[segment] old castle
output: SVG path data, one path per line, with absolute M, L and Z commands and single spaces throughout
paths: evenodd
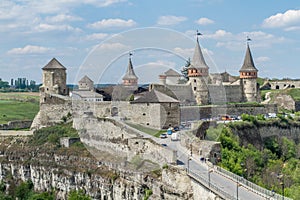
M 40 88 L 40 100 L 41 108 L 33 123 L 33 128 L 37 128 L 59 120 L 64 116 L 71 114 L 79 114 L 88 111 L 93 112 L 96 117 L 117 116 L 135 123 L 159 129 L 166 128 L 170 126 L 178 126 L 182 120 L 197 120 L 206 117 L 212 117 L 220 113 L 226 113 L 226 108 L 223 107 L 216 111 L 212 111 L 211 108 L 202 108 L 206 110 L 204 111 L 196 105 L 200 105 L 223 104 L 227 102 L 260 102 L 259 88 L 256 80 L 258 71 L 255 67 L 248 42 L 243 65 L 239 71 L 240 75 L 239 78 L 232 76 L 226 72 L 219 74 L 210 74 L 199 44 L 198 37 L 193 57 L 187 69 L 189 79 L 187 83 L 181 84 L 178 82 L 182 76 L 177 72 L 171 69 L 159 76 L 160 84 L 153 83 L 149 85 L 149 90 L 145 92 L 139 90 L 138 83 L 138 78 L 135 74 L 131 58 L 130 56 L 126 73 L 123 77 L 123 84 L 112 87 L 109 92 L 102 90 L 95 90 L 93 81 L 85 75 L 79 82 L 79 89 L 69 93 L 66 83 L 66 68 L 58 61 L 54 57 L 43 69 L 43 84 Z M 258 111 L 251 109 L 250 112 L 266 113 L 268 108 L 264 108 Z M 110 101 L 105 101 L 105 96 L 110 92 Z M 244 109 L 235 112 L 249 112 Z M 187 112 L 192 115 L 187 117 Z M 196 113 L 194 118 L 192 113 Z
M 198 37 L 192 60 L 187 69 L 189 81 L 185 84 L 177 84 L 181 75 L 172 69 L 159 76 L 160 84 L 151 84 L 149 89 L 156 89 L 160 91 L 168 91 L 174 94 L 181 103 L 183 105 L 192 105 L 196 104 L 200 105 L 217 104 L 228 102 L 260 102 L 259 88 L 257 84 L 257 70 L 254 64 L 249 45 L 248 43 L 243 65 L 239 71 L 240 75 L 239 78 L 234 77 L 226 72 L 218 74 L 210 74 L 208 65 L 206 63 L 200 47 Z

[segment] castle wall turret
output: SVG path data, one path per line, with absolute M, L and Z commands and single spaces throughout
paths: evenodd
M 240 85 L 242 86 L 243 96 L 243 100 L 247 102 L 255 102 L 259 101 L 259 90 L 257 84 L 257 73 L 258 71 L 255 66 L 253 60 L 251 52 L 249 46 L 249 44 L 247 44 L 247 48 L 245 58 L 244 57 L 244 62 L 239 72 L 240 72 Z
M 209 69 L 204 59 L 199 43 L 198 39 L 197 37 L 197 41 L 195 49 L 193 58 L 188 69 L 188 74 L 189 80 L 188 84 L 190 84 L 192 88 L 193 93 L 194 93 L 197 104 L 199 104 L 204 105 L 209 103 L 209 94 L 208 87 Z

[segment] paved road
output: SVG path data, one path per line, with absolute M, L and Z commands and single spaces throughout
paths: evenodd
M 200 161 L 200 159 L 194 156 L 190 156 L 190 151 L 181 145 L 180 141 L 171 141 L 170 137 L 162 139 L 154 137 L 142 132 L 135 130 L 145 137 L 153 139 L 156 143 L 163 144 L 166 148 L 170 148 L 177 151 L 177 155 L 178 165 L 188 170 L 191 175 L 195 174 L 197 179 L 201 179 L 206 185 L 208 187 L 215 191 L 214 188 L 216 188 L 224 193 L 224 192 L 230 197 L 225 199 L 253 200 L 270 199 L 274 199 L 271 197 L 267 197 L 255 191 L 244 185 L 239 183 L 238 180 L 234 180 L 231 178 L 223 174 L 216 170 L 216 167 L 205 162 Z M 124 123 L 124 122 L 117 120 L 122 123 L 126 128 L 133 129 Z
M 207 185 L 214 186 L 220 189 L 229 194 L 232 199 L 249 200 L 255 200 L 266 199 L 266 198 L 250 190 L 245 186 L 241 184 L 236 180 L 233 180 L 223 175 L 216 170 L 214 166 L 199 160 L 194 156 L 190 157 L 190 151 L 183 147 L 180 143 L 180 141 L 171 141 L 170 137 L 164 139 L 160 139 L 160 144 L 165 144 L 172 149 L 177 150 L 178 164 L 187 169 L 192 173 L 194 173 L 202 177 L 206 181 Z

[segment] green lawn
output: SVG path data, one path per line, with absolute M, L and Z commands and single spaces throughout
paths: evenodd
M 37 102 L 38 104 L 39 100 L 39 93 L 37 92 L 11 92 L 3 93 L 5 92 L 0 92 L 0 100 L 15 100 L 22 101 Z
M 126 122 L 126 124 L 138 130 L 153 136 L 158 137 L 159 137 L 161 133 L 166 133 L 166 130 L 159 130 L 143 126 L 138 124 L 134 124 Z
M 287 93 L 292 96 L 292 97 L 295 101 L 299 101 L 300 99 L 300 89 L 299 89 L 293 88 L 295 89 L 289 89 Z
M 36 96 L 24 93 L 23 94 L 11 93 L 0 93 L 0 124 L 7 123 L 8 121 L 19 120 L 33 120 L 35 116 L 38 112 L 39 111 L 39 107 L 38 96 Z

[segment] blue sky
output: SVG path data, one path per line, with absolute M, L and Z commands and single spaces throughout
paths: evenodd
M 200 43 L 206 60 L 210 68 L 210 72 L 224 72 L 225 70 L 233 75 L 237 75 L 243 61 L 246 47 L 246 36 L 251 38 L 250 46 L 256 67 L 258 68 L 260 77 L 277 78 L 300 78 L 299 56 L 300 52 L 300 7 L 297 1 L 254 0 L 250 1 L 224 0 L 172 0 L 159 1 L 139 0 L 1 0 L 0 5 L 0 77 L 9 82 L 11 78 L 24 77 L 42 82 L 41 68 L 45 65 L 55 56 L 67 69 L 68 77 L 68 83 L 73 83 L 86 74 L 96 82 L 116 83 L 120 82 L 128 64 L 128 52 L 133 52 L 132 60 L 137 74 L 140 78 L 140 82 L 155 82 L 158 75 L 169 68 L 180 70 L 188 57 L 192 57 L 195 41 L 196 30 L 201 31 Z

